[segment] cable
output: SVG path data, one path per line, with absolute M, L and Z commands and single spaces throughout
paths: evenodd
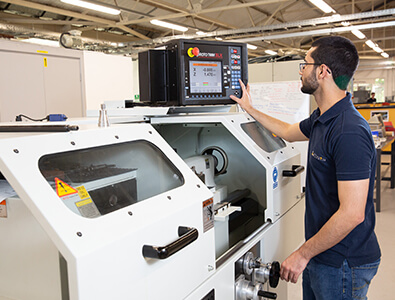
M 67 116 L 63 114 L 50 114 L 45 117 L 41 119 L 34 119 L 25 115 L 21 114 L 17 116 L 16 115 L 15 121 L 22 121 L 22 117 L 26 118 L 32 121 L 38 121 L 38 122 L 46 120 L 49 121 L 63 121 L 67 120 Z
M 48 116 L 44 118 L 40 119 L 34 119 L 22 114 L 19 115 L 15 117 L 17 118 L 14 120 L 18 121 L 22 121 L 22 117 L 26 118 L 32 121 L 39 121 L 48 120 Z

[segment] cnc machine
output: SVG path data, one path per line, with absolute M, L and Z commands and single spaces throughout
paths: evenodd
M 6 216 L 0 219 L 0 235 L 5 240 L 0 245 L 0 297 L 23 300 L 48 299 L 96 300 L 105 299 L 175 299 L 202 300 L 287 299 L 287 284 L 279 281 L 280 263 L 303 242 L 303 203 L 298 175 L 305 169 L 300 164 L 300 153 L 293 146 L 270 132 L 245 113 L 223 113 L 200 105 L 220 107 L 230 103 L 229 94 L 241 95 L 237 80 L 247 80 L 246 46 L 238 43 L 219 43 L 187 40 L 170 43 L 167 48 L 142 54 L 149 63 L 142 80 L 147 83 L 146 102 L 166 108 L 164 112 L 127 108 L 127 114 L 133 117 L 131 121 L 117 124 L 116 111 L 108 111 L 111 126 L 97 127 L 97 120 L 77 123 L 78 127 L 69 132 L 0 133 L 0 171 L 18 195 L 6 199 Z M 156 69 L 155 62 L 163 69 L 162 86 L 155 99 L 149 99 L 153 94 L 152 86 L 157 83 L 150 69 Z

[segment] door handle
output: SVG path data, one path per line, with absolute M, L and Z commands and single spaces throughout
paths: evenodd
M 300 173 L 304 171 L 304 166 L 298 165 L 292 165 L 292 170 L 283 170 L 283 176 L 286 177 L 295 177 Z
M 199 236 L 198 231 L 196 228 L 180 226 L 178 228 L 178 234 L 179 238 L 175 241 L 165 246 L 160 246 L 144 245 L 142 250 L 144 258 L 165 259 L 169 257 L 190 244 L 196 240 Z

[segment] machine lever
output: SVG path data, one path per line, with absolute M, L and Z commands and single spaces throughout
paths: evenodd
M 144 245 L 142 250 L 144 258 L 165 259 L 169 257 L 190 244 L 196 240 L 199 236 L 198 231 L 196 228 L 182 226 L 178 226 L 178 234 L 180 238 L 173 242 L 165 246 L 160 246 Z
M 270 299 L 277 299 L 277 294 L 275 293 L 265 291 L 261 290 L 259 291 L 258 292 L 258 296 Z
M 292 170 L 283 170 L 283 176 L 286 177 L 295 177 L 300 173 L 304 171 L 304 166 L 298 165 L 293 165 L 292 168 Z

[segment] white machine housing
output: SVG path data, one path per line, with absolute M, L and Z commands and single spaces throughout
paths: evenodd
M 259 126 L 249 115 L 242 113 L 206 113 L 201 114 L 159 115 L 140 118 L 151 124 L 136 123 L 113 125 L 103 128 L 83 122 L 79 131 L 65 133 L 1 134 L 0 170 L 18 194 L 18 198 L 7 198 L 8 217 L 0 220 L 0 235 L 12 241 L 6 248 L 2 242 L 0 249 L 0 257 L 10 257 L 7 262 L 0 260 L 0 292 L 0 296 L 19 300 L 54 299 L 88 300 L 93 299 L 140 299 L 237 300 L 235 283 L 239 275 L 236 264 L 249 251 L 266 262 L 284 260 L 303 241 L 303 204 L 298 173 L 293 171 L 300 162 L 300 154 L 295 148 Z M 112 185 L 117 181 L 136 181 L 137 196 L 144 185 L 147 195 L 134 203 L 98 216 L 84 217 L 75 209 L 62 203 L 68 197 L 60 197 L 56 190 L 40 171 L 40 162 L 43 158 L 104 147 L 116 147 L 129 143 L 138 143 L 142 141 L 148 143 L 159 152 L 158 158 L 146 160 L 131 150 L 130 160 L 139 165 L 124 174 L 91 181 L 84 186 L 87 192 L 100 186 Z M 211 190 L 191 171 L 188 158 L 199 156 L 209 147 L 219 147 L 228 155 L 229 163 L 226 171 L 208 182 Z M 166 259 L 145 258 L 142 253 L 145 245 L 164 246 L 178 238 L 176 233 L 179 226 L 194 227 L 198 233 L 197 239 Z M 161 173 L 167 163 L 178 171 L 168 178 L 181 178 L 182 183 L 173 188 L 161 189 L 165 185 L 150 178 L 152 172 Z M 117 158 L 116 151 L 107 158 L 123 168 L 130 164 L 129 160 Z M 279 299 L 287 299 L 287 284 L 282 282 L 276 290 Z M 234 205 L 231 196 L 240 192 L 245 194 L 241 206 Z M 42 252 L 29 253 L 29 244 L 39 243 Z M 230 200 L 228 204 L 214 216 L 214 205 Z M 30 227 L 37 240 L 29 236 L 29 230 L 18 230 L 18 226 Z M 42 272 L 36 273 L 39 265 L 47 265 Z M 24 243 L 28 244 L 25 249 L 13 250 Z M 290 177 L 283 175 L 291 171 L 295 174 Z M 29 256 L 34 259 L 20 259 Z
M 0 230 L 3 240 L 0 247 L 0 296 L 15 299 L 74 299 L 183 299 L 215 271 L 214 229 L 206 226 L 205 202 L 210 201 L 212 194 L 155 130 L 150 124 L 113 125 L 106 128 L 99 128 L 95 125 L 81 125 L 79 131 L 65 133 L 1 134 L 0 170 L 22 200 L 11 198 L 7 200 L 8 218 L 0 218 Z M 179 171 L 181 184 L 177 187 L 141 200 L 134 204 L 94 218 L 85 218 L 68 208 L 39 170 L 40 159 L 47 155 L 56 155 L 111 145 L 116 146 L 135 141 L 143 141 L 153 147 L 158 154 L 157 159 L 151 161 L 136 157 L 137 171 L 137 182 L 144 171 L 160 172 L 164 161 Z M 194 227 L 198 232 L 197 239 L 173 255 L 163 260 L 144 257 L 142 252 L 144 245 L 160 246 L 169 244 L 178 238 L 177 231 L 179 226 Z M 162 182 L 150 182 L 147 173 L 137 184 L 137 190 L 141 189 L 141 185 L 148 185 L 146 189 L 154 189 Z M 48 266 L 47 258 L 34 251 L 36 242 L 47 254 L 52 265 Z M 122 165 L 122 161 L 115 152 L 113 156 L 108 157 L 108 161 Z M 180 276 L 176 281 L 171 275 L 176 269 Z M 27 241 L 23 249 L 13 249 Z M 140 155 L 136 152 L 130 152 L 130 157 Z M 23 221 L 28 214 L 30 223 Z M 61 264 L 56 258 L 59 251 Z M 27 226 L 19 232 L 19 226 Z M 37 238 L 29 237 L 31 233 L 35 234 Z M 61 273 L 67 277 L 61 279 Z

